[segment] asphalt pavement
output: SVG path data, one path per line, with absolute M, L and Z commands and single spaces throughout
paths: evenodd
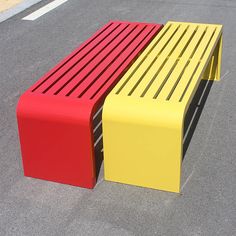
M 127 1 L 109 0 L 70 0 L 53 10 L 33 21 L 24 21 L 23 18 L 51 1 L 42 1 L 0 24 L 0 235 L 106 235 L 110 236 L 119 235 L 127 235 L 208 236 L 231 236 L 236 235 L 236 78 L 236 32 L 235 28 L 236 16 L 236 1 L 228 0 L 189 0 L 149 0 L 138 1 L 134 0 Z M 204 99 L 193 104 L 196 118 L 189 130 L 190 134 L 186 142 L 187 146 L 182 165 L 182 194 L 177 194 L 103 181 L 103 168 L 101 168 L 96 188 L 91 190 L 29 178 L 23 176 L 15 110 L 19 96 L 41 76 L 109 20 L 120 20 L 165 23 L 169 20 L 180 21 L 223 24 L 223 52 L 221 81 L 209 85 Z

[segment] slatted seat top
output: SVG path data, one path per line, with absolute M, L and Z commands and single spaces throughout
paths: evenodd
M 160 30 L 162 26 L 156 24 L 136 23 L 112 21 L 110 22 L 97 32 L 76 50 L 68 56 L 30 88 L 30 92 L 48 95 L 54 95 L 71 97 L 89 100 L 97 100 L 102 97 L 115 82 L 121 77 L 121 73 L 126 69 L 140 52 Z
M 125 74 L 112 91 L 112 93 L 121 96 L 128 96 L 145 99 L 156 99 L 157 101 L 180 102 L 187 102 L 190 97 L 197 82 L 202 75 L 212 55 L 214 49 L 222 33 L 222 25 L 173 22 L 168 22 L 157 36 L 152 41 L 149 45 Z

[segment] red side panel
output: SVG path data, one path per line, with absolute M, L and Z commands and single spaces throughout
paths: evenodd
M 52 99 L 46 96 L 26 93 L 20 99 L 17 111 L 19 132 L 24 170 L 25 175 L 38 178 L 79 186 L 89 188 L 93 188 L 96 181 L 92 151 L 93 149 L 93 143 L 91 135 L 91 126 L 92 122 L 90 121 L 92 106 L 88 104 L 81 103 L 77 100 L 69 99 L 65 99 L 61 97 L 55 97 Z

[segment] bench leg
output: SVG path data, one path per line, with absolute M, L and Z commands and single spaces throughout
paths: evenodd
M 203 75 L 202 79 L 207 80 L 215 80 L 219 81 L 220 80 L 221 68 L 222 49 L 222 48 L 222 34 L 213 53 L 211 60 L 210 60 L 208 65 L 206 69 L 204 74 Z
M 139 186 L 180 193 L 180 183 L 182 156 L 183 124 L 183 112 L 177 109 L 172 104 L 172 107 L 159 105 L 155 100 L 152 104 L 148 104 L 144 103 L 140 104 L 130 101 L 126 101 L 122 104 L 112 99 L 107 99 L 104 106 L 103 113 L 103 130 L 104 152 L 104 165 L 105 179 L 107 180 Z
M 83 106 L 75 100 L 66 99 L 58 97 L 39 96 L 27 93 L 21 96 L 17 109 L 17 115 L 24 171 L 25 176 L 33 177 L 51 181 L 88 188 L 93 188 L 95 184 L 96 180 L 94 164 L 94 153 L 92 133 L 90 109 L 88 105 Z

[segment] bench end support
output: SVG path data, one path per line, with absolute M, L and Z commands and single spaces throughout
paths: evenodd
M 212 80 L 219 81 L 220 79 L 221 72 L 221 68 L 222 50 L 222 46 L 223 42 L 222 35 L 221 35 L 217 44 L 215 48 L 212 56 L 204 73 L 202 79 L 207 80 Z
M 181 166 L 182 160 L 183 112 L 179 110 L 178 104 L 172 105 L 170 103 L 160 104 L 155 100 L 150 103 L 134 100 L 131 98 L 119 103 L 122 99 L 117 99 L 112 96 L 106 100 L 103 111 L 103 129 L 104 151 L 104 171 L 106 180 L 167 191 L 179 193 L 180 189 Z

